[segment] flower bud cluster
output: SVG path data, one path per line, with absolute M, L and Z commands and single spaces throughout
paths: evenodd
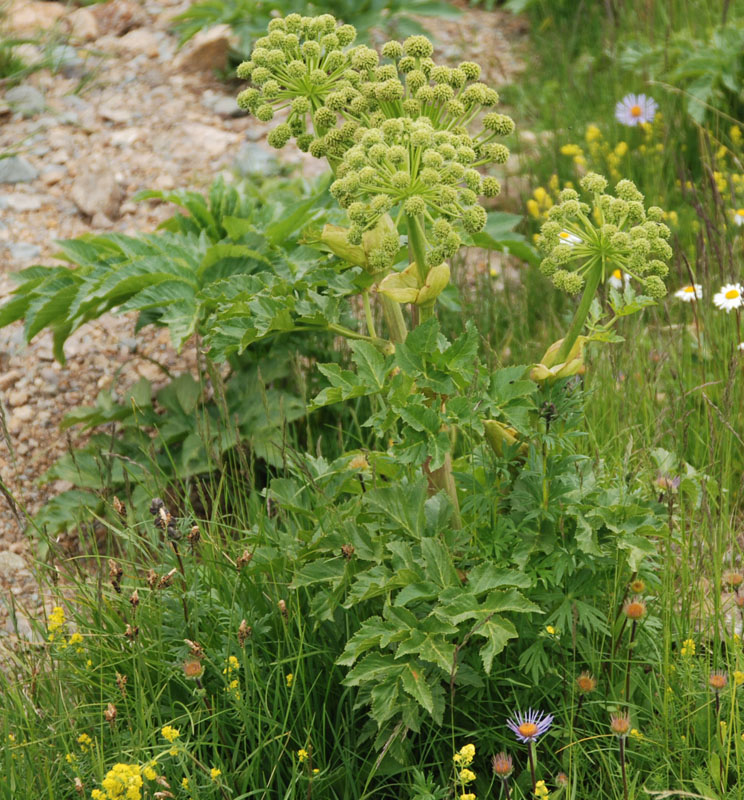
M 589 173 L 581 180 L 581 188 L 591 196 L 591 204 L 583 203 L 574 189 L 563 189 L 557 204 L 551 207 L 538 239 L 538 246 L 545 256 L 541 264 L 542 272 L 551 278 L 556 286 L 570 294 L 582 291 L 586 273 L 599 264 L 603 265 L 602 281 L 607 281 L 617 268 L 640 283 L 643 293 L 656 300 L 667 294 L 663 279 L 668 273 L 667 261 L 672 257 L 672 250 L 667 241 L 671 230 L 662 222 L 663 212 L 659 207 L 645 208 L 643 196 L 631 180 L 622 180 L 616 184 L 614 195 L 608 192 L 606 178 L 595 173 Z
M 332 16 L 306 17 L 294 14 L 270 21 L 268 35 L 257 41 L 250 60 L 239 66 L 237 76 L 254 84 L 239 94 L 237 103 L 263 121 L 271 121 L 279 111 L 287 114 L 286 121 L 277 124 L 269 135 L 269 144 L 281 149 L 294 137 L 299 148 L 319 158 L 326 157 L 338 176 L 330 189 L 350 217 L 349 243 L 359 244 L 363 233 L 375 227 L 382 216 L 395 211 L 398 223 L 403 215 L 419 218 L 427 230 L 439 219 L 448 225 L 431 232 L 427 261 L 432 266 L 453 255 L 461 243 L 453 224 L 473 234 L 485 226 L 486 213 L 477 198 L 497 196 L 501 188 L 496 178 L 482 175 L 478 169 L 492 163 L 505 163 L 510 151 L 495 139 L 513 133 L 514 124 L 510 117 L 491 110 L 500 101 L 497 92 L 479 81 L 479 65 L 465 61 L 455 68 L 438 65 L 432 60 L 433 46 L 425 36 L 411 36 L 403 42 L 390 41 L 381 48 L 381 55 L 366 46 L 352 46 L 356 34 L 352 25 L 338 25 Z M 480 118 L 479 132 L 471 136 L 469 125 Z M 393 257 L 392 241 L 379 261 Z

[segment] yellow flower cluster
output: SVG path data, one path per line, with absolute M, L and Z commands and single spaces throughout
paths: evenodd
M 77 737 L 77 741 L 80 746 L 81 751 L 85 753 L 89 751 L 93 745 L 93 742 L 91 738 L 87 733 L 84 733 Z
M 453 762 L 455 766 L 464 767 L 469 767 L 472 763 L 475 753 L 475 746 L 471 744 L 465 744 L 453 757 Z
M 546 785 L 544 780 L 538 780 L 535 786 L 534 797 L 538 800 L 547 800 L 549 797 L 549 792 Z
M 294 677 L 293 673 L 288 673 L 285 678 L 286 682 L 286 686 L 290 689 L 293 683 Z
M 735 670 L 733 674 L 734 682 L 736 686 L 741 686 L 744 682 L 744 672 L 739 670 Z
M 223 674 L 230 675 L 234 671 L 239 670 L 240 666 L 239 662 L 236 656 L 230 655 L 226 661 L 226 665 L 223 670 Z
M 696 645 L 694 640 L 690 638 L 683 641 L 681 649 L 681 655 L 686 657 L 691 656 L 695 654 Z
M 135 764 L 116 763 L 108 772 L 102 782 L 102 790 L 94 789 L 91 794 L 92 800 L 141 800 L 141 790 L 143 781 L 139 766 Z
M 57 606 L 52 609 L 52 611 L 49 616 L 48 626 L 49 636 L 49 641 L 54 641 L 56 633 L 60 631 L 64 626 L 66 622 L 64 610 L 61 607 Z
M 297 756 L 300 763 L 303 763 L 307 761 L 309 757 L 308 751 L 304 749 L 299 749 L 297 752 Z
M 173 743 L 180 735 L 180 731 L 174 727 L 169 725 L 165 725 L 161 730 L 162 735 L 168 742 Z
M 216 782 L 219 777 L 222 773 L 220 769 L 213 766 L 210 770 L 210 776 L 211 780 Z

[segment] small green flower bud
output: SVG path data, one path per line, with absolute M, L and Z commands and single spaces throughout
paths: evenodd
M 281 47 L 284 41 L 285 35 L 285 31 L 278 29 L 273 29 L 269 28 L 270 32 L 267 38 L 273 47 Z
M 665 260 L 670 260 L 673 254 L 672 249 L 664 239 L 660 238 L 652 241 L 650 251 L 651 255 L 657 256 Z
M 449 234 L 453 232 L 452 226 L 445 220 L 441 218 L 437 218 L 432 227 L 432 232 L 435 239 L 441 241 L 445 239 Z
M 292 135 L 296 137 L 306 132 L 306 126 L 304 117 L 294 116 L 289 118 L 289 127 Z
M 423 70 L 425 74 L 429 77 L 433 68 L 436 66 L 434 61 L 430 58 L 423 58 L 419 60 L 419 67 Z
M 416 95 L 419 89 L 427 85 L 427 78 L 423 71 L 416 69 L 418 70 L 413 70 L 407 73 L 406 80 L 406 84 L 412 94 Z
M 617 231 L 610 238 L 610 244 L 618 250 L 625 251 L 629 249 L 631 240 L 627 233 L 622 231 Z
M 658 275 L 651 275 L 643 280 L 643 289 L 646 295 L 653 299 L 659 299 L 665 296 L 667 292 L 665 285 Z
M 391 176 L 390 181 L 394 188 L 399 189 L 406 189 L 410 184 L 410 179 L 411 177 L 407 171 L 400 170 L 396 172 Z
M 384 57 L 397 61 L 402 57 L 404 52 L 403 47 L 399 41 L 388 41 L 381 47 L 381 52 Z
M 440 205 L 455 205 L 457 201 L 457 191 L 454 187 L 441 185 L 439 188 Z
M 350 244 L 355 245 L 359 245 L 362 243 L 363 233 L 363 229 L 360 225 L 352 224 L 349 228 L 347 234 L 347 239 Z
M 377 176 L 377 170 L 372 167 L 368 166 L 363 168 L 359 172 L 359 176 L 360 180 L 363 184 L 367 184 L 371 183 L 376 180 Z
M 383 82 L 389 80 L 394 80 L 398 78 L 398 74 L 395 65 L 389 64 L 379 66 L 374 69 L 374 81 Z
M 420 104 L 416 99 L 412 98 L 406 98 L 402 103 L 402 108 L 404 112 L 408 117 L 413 118 L 418 117 L 421 112 L 421 108 Z
M 263 122 L 267 122 L 272 120 L 274 115 L 273 107 L 268 104 L 262 104 L 256 108 L 255 115 L 257 119 Z
M 465 73 L 459 69 L 449 69 L 449 83 L 453 88 L 458 89 L 462 88 L 467 81 L 467 77 Z
M 569 200 L 561 204 L 564 217 L 571 218 L 577 216 L 580 210 L 578 201 L 574 200 Z
M 286 20 L 281 18 L 275 18 L 270 20 L 267 27 L 269 32 L 276 31 L 282 31 L 282 32 L 286 30 Z
M 323 14 L 316 18 L 317 25 L 320 31 L 330 32 L 334 30 L 336 26 L 336 19 L 330 14 Z
M 478 205 L 473 205 L 464 209 L 462 223 L 465 230 L 470 233 L 475 233 L 480 231 L 485 227 L 487 220 L 487 214 L 484 208 Z
M 253 110 L 260 101 L 260 94 L 258 90 L 254 88 L 248 88 L 239 93 L 236 100 L 237 104 L 241 109 L 248 110 Z
M 382 214 L 386 213 L 391 209 L 393 202 L 389 196 L 382 194 L 378 194 L 373 197 L 370 203 L 370 206 L 373 212 L 377 214 Z
M 650 206 L 647 211 L 647 218 L 653 222 L 662 222 L 664 217 L 664 211 L 660 207 L 656 206 Z
M 324 70 L 319 68 L 317 68 L 310 71 L 308 78 L 311 83 L 319 86 L 323 85 L 327 81 L 327 76 Z
M 482 181 L 481 193 L 486 197 L 491 198 L 498 196 L 500 194 L 501 188 L 500 182 L 494 177 L 490 176 L 485 176 Z
M 303 61 L 297 60 L 293 60 L 287 65 L 286 69 L 289 76 L 296 79 L 301 78 L 306 74 L 307 70 L 306 66 Z
M 329 108 L 324 106 L 316 110 L 313 118 L 313 122 L 316 129 L 322 129 L 335 127 L 337 120 L 336 113 Z
M 416 35 L 407 38 L 403 44 L 403 49 L 406 54 L 415 58 L 430 58 L 433 52 L 433 44 L 425 37 L 420 35 Z
M 605 191 L 607 184 L 607 180 L 602 176 L 597 173 L 589 172 L 581 179 L 580 184 L 585 191 L 592 193 L 600 194 Z
M 310 112 L 311 108 L 310 100 L 303 96 L 299 96 L 294 98 L 291 104 L 291 108 L 294 113 L 300 115 L 304 115 Z
M 508 160 L 510 152 L 508 148 L 504 145 L 499 143 L 492 143 L 485 146 L 485 153 L 487 158 L 497 164 L 504 164 Z
M 271 72 L 265 67 L 261 66 L 255 68 L 252 73 L 251 78 L 254 84 L 260 86 L 271 78 Z
M 403 206 L 405 213 L 411 216 L 423 215 L 426 209 L 426 204 L 423 198 L 419 196 L 412 196 L 407 198 Z
M 579 200 L 579 196 L 577 192 L 573 189 L 569 188 L 564 188 L 559 194 L 558 198 L 559 202 L 564 202 L 570 200 Z
M 290 126 L 285 123 L 281 123 L 274 128 L 268 135 L 267 140 L 269 145 L 277 149 L 283 148 L 287 143 L 291 137 L 291 133 Z
M 459 190 L 459 201 L 463 206 L 476 204 L 478 199 L 478 194 L 474 191 L 468 188 L 463 188 Z
M 314 139 L 313 134 L 305 133 L 307 134 L 302 134 L 297 137 L 296 142 L 298 149 L 302 152 L 308 152 L 310 145 Z
M 436 84 L 445 84 L 449 83 L 449 75 L 450 69 L 445 66 L 436 66 L 431 69 L 429 77 Z
M 467 80 L 477 80 L 480 75 L 481 69 L 479 65 L 473 62 L 463 62 L 459 64 L 458 69 L 465 73 Z
M 632 181 L 624 179 L 617 183 L 615 190 L 616 195 L 621 198 L 630 202 L 638 202 L 642 203 L 644 199 L 643 195 Z
M 423 168 L 419 174 L 419 178 L 423 184 L 428 187 L 432 187 L 436 185 L 440 182 L 439 172 L 433 168 Z
M 515 126 L 514 122 L 511 117 L 503 114 L 495 113 L 489 113 L 484 116 L 483 121 L 484 128 L 495 133 L 499 136 L 505 136 L 513 133 Z
M 447 84 L 438 84 L 432 88 L 433 96 L 436 102 L 443 104 L 454 98 L 454 90 Z
M 378 65 L 379 59 L 377 52 L 365 46 L 361 45 L 350 51 L 351 59 L 351 64 L 354 69 L 367 71 L 373 69 Z
M 396 79 L 391 79 L 377 85 L 375 96 L 378 101 L 383 102 L 393 102 L 397 100 L 401 100 L 405 95 L 405 91 L 401 82 Z
M 312 140 L 308 148 L 308 152 L 315 158 L 322 158 L 326 155 L 327 149 L 325 141 L 323 137 L 319 137 Z
M 338 49 L 340 45 L 339 40 L 336 34 L 332 33 L 328 33 L 321 38 L 320 43 L 323 48 L 328 52 Z
M 552 276 L 552 281 L 557 288 L 569 294 L 574 295 L 580 292 L 584 283 L 583 278 L 577 273 L 572 273 L 565 270 L 558 269 Z
M 628 201 L 628 220 L 634 224 L 639 224 L 645 220 L 645 210 L 642 202 L 637 200 L 635 201 Z
M 320 45 L 317 41 L 308 40 L 303 43 L 301 47 L 301 52 L 304 58 L 308 61 L 316 61 L 321 58 L 322 50 Z
M 396 145 L 389 148 L 388 158 L 392 164 L 399 165 L 405 163 L 407 158 L 408 152 L 404 146 Z
M 669 272 L 669 267 L 664 262 L 657 259 L 652 259 L 647 266 L 647 274 L 658 276 L 659 278 L 663 278 L 667 276 Z
M 356 28 L 349 24 L 345 24 L 336 29 L 336 35 L 341 46 L 345 47 L 353 43 L 356 38 L 357 34 Z
M 284 18 L 285 28 L 287 31 L 294 32 L 298 32 L 302 23 L 302 16 L 296 13 L 291 13 Z
M 368 154 L 369 159 L 374 162 L 379 163 L 387 159 L 388 151 L 388 146 L 381 143 L 379 143 L 374 145 L 369 149 Z
M 282 45 L 285 52 L 295 54 L 298 49 L 299 45 L 299 39 L 297 35 L 293 33 L 287 33 L 284 39 L 283 45 Z
M 403 56 L 400 60 L 398 64 L 398 71 L 405 74 L 416 68 L 416 61 L 413 57 L 407 56 Z
M 464 180 L 467 187 L 474 192 L 480 195 L 482 186 L 482 178 L 479 172 L 473 168 L 465 171 Z
M 278 95 L 281 89 L 280 85 L 277 80 L 271 79 L 263 84 L 261 91 L 264 98 L 268 100 L 275 99 Z
M 236 75 L 238 79 L 243 80 L 250 80 L 252 72 L 254 68 L 254 63 L 251 61 L 244 61 L 237 67 L 236 71 Z

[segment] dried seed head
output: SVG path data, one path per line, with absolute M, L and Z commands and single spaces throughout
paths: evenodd
M 140 602 L 137 588 L 132 593 L 130 597 L 129 601 L 133 609 L 137 610 L 136 609 Z
M 113 727 L 117 716 L 117 709 L 114 704 L 109 702 L 106 709 L 104 713 L 104 717 L 107 722 Z
M 188 645 L 190 650 L 190 654 L 194 657 L 198 659 L 204 658 L 204 648 L 197 642 L 185 638 L 184 642 Z
M 589 693 L 594 691 L 597 686 L 597 682 L 590 672 L 586 671 L 583 671 L 576 680 L 578 690 L 582 693 Z
M 124 517 L 126 516 L 126 509 L 125 505 L 121 502 L 117 496 L 114 496 L 113 499 L 112 504 L 115 511 L 119 516 Z
M 238 558 L 236 562 L 236 567 L 238 571 L 240 571 L 253 559 L 253 554 L 246 549 L 242 553 Z
M 183 664 L 183 670 L 185 678 L 192 680 L 196 680 L 200 678 L 204 672 L 204 668 L 199 658 L 193 657 L 188 657 Z
M 82 780 L 76 776 L 74 780 L 74 784 L 75 790 L 78 794 L 84 794 L 84 786 Z
M 611 715 L 610 727 L 613 733 L 617 736 L 623 738 L 627 735 L 630 729 L 630 718 L 628 712 L 620 713 Z
M 744 582 L 744 575 L 738 571 L 731 570 L 723 574 L 723 581 L 731 590 L 738 591 L 738 587 Z
M 108 559 L 109 574 L 109 578 L 112 586 L 117 593 L 121 592 L 120 582 L 123 575 L 123 570 L 119 564 L 113 559 Z
M 123 698 L 126 698 L 127 694 L 126 689 L 127 680 L 127 676 L 116 672 L 116 683 Z
M 354 546 L 350 544 L 344 544 L 341 548 L 342 554 L 347 561 L 351 559 L 354 554 L 355 550 Z
M 726 673 L 719 670 L 715 670 L 710 673 L 708 681 L 709 686 L 714 692 L 718 693 L 726 687 L 728 682 L 728 677 Z
M 155 589 L 157 585 L 158 581 L 158 576 L 154 569 L 149 569 L 147 575 L 147 582 L 150 588 L 151 589 Z
M 500 752 L 492 757 L 492 772 L 503 781 L 509 778 L 513 771 L 513 761 L 511 756 L 504 752 Z
M 279 610 L 285 620 L 288 619 L 288 613 L 285 601 L 282 599 L 280 599 L 277 604 Z
M 628 618 L 635 622 L 643 618 L 646 613 L 646 605 L 640 597 L 634 597 L 633 599 L 626 602 L 624 606 L 624 612 Z
M 161 578 L 158 584 L 158 588 L 164 588 L 169 586 L 172 582 L 173 577 L 177 571 L 174 567 L 170 572 L 163 576 Z
M 198 525 L 194 524 L 191 528 L 188 534 L 187 539 L 190 546 L 193 551 L 198 544 L 201 538 L 200 530 Z
M 637 595 L 642 594 L 645 590 L 646 586 L 644 581 L 640 579 L 636 579 L 629 584 L 629 587 L 632 593 Z
M 139 629 L 137 625 L 133 626 L 131 624 L 127 624 L 126 629 L 124 634 L 126 638 L 133 642 L 137 637 L 139 633 Z
M 238 630 L 237 636 L 239 644 L 242 648 L 244 645 L 246 640 L 252 636 L 252 628 L 247 623 L 245 619 L 243 619 L 240 624 Z
M 163 500 L 156 497 L 151 502 L 150 506 L 149 511 L 153 516 L 157 516 L 162 508 L 163 509 L 165 505 Z

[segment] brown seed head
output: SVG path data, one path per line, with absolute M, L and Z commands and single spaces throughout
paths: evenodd
M 568 786 L 568 777 L 565 772 L 559 772 L 555 777 L 555 781 L 556 785 L 560 788 Z
M 172 582 L 172 580 L 177 570 L 174 568 L 163 576 L 161 578 L 158 584 L 158 588 L 165 588 L 169 586 Z
M 137 637 L 139 633 L 139 629 L 137 625 L 133 626 L 131 624 L 127 624 L 126 629 L 124 634 L 126 638 L 133 642 Z
M 646 587 L 645 582 L 641 579 L 636 579 L 629 584 L 629 587 L 632 593 L 638 595 L 644 592 Z
M 198 659 L 204 658 L 204 648 L 197 642 L 185 638 L 184 642 L 188 645 L 190 650 L 190 654 L 194 657 Z
M 109 574 L 109 578 L 112 585 L 116 592 L 120 593 L 121 589 L 120 586 L 120 582 L 123 575 L 123 570 L 119 564 L 113 559 L 108 559 Z
M 511 756 L 504 752 L 500 752 L 492 757 L 492 772 L 498 777 L 503 780 L 507 779 L 513 773 L 513 761 Z
M 277 604 L 279 610 L 285 620 L 288 618 L 288 613 L 285 601 L 282 599 L 280 599 Z
M 158 576 L 154 569 L 149 569 L 147 575 L 147 582 L 150 588 L 150 589 L 154 590 L 156 588 L 158 581 Z
M 611 715 L 610 727 L 613 733 L 619 737 L 625 737 L 628 733 L 630 729 L 630 718 L 628 712 L 620 713 Z
M 237 636 L 239 645 L 242 647 L 244 646 L 246 640 L 251 637 L 252 633 L 252 628 L 247 623 L 245 619 L 243 619 L 240 624 L 238 630 Z
M 106 709 L 104 713 L 104 717 L 107 722 L 113 727 L 117 716 L 117 709 L 114 704 L 109 702 Z
M 744 575 L 740 572 L 731 570 L 724 573 L 723 578 L 724 583 L 732 590 L 737 590 L 744 580 Z
M 184 675 L 187 679 L 196 680 L 201 677 L 204 671 L 204 667 L 199 659 L 194 657 L 189 657 L 184 661 L 183 666 Z
M 240 571 L 253 559 L 253 554 L 249 551 L 246 548 L 238 558 L 236 562 L 236 567 L 238 571 Z
M 627 617 L 633 621 L 637 621 L 643 618 L 646 613 L 646 605 L 640 597 L 634 597 L 634 598 L 626 602 L 623 610 Z
M 127 680 L 127 676 L 116 672 L 116 683 L 122 696 L 122 697 L 126 698 L 127 694 L 126 689 Z
M 115 511 L 119 516 L 124 517 L 126 514 L 126 509 L 125 505 L 121 502 L 117 496 L 114 496 L 112 502 L 113 507 Z
M 84 786 L 82 780 L 76 776 L 74 780 L 74 784 L 75 790 L 78 794 L 84 794 Z
M 342 554 L 347 561 L 351 559 L 354 554 L 355 550 L 354 546 L 351 544 L 343 544 L 341 549 Z
M 199 527 L 195 523 L 191 528 L 188 534 L 187 539 L 192 550 L 197 546 L 200 540 L 201 536 Z
M 135 589 L 131 595 L 129 601 L 133 609 L 137 610 L 136 609 L 138 606 L 140 601 L 137 588 Z
M 737 607 L 744 610 L 744 594 L 735 593 L 734 597 L 734 601 Z
M 589 671 L 582 671 L 576 680 L 578 690 L 582 693 L 591 693 L 597 688 L 597 681 Z

